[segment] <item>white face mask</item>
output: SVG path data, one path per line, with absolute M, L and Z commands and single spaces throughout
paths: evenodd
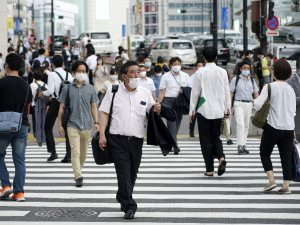
M 128 84 L 130 88 L 135 89 L 137 88 L 140 82 L 140 78 L 129 78 L 129 83 Z
M 242 70 L 242 74 L 244 77 L 248 77 L 246 76 L 250 75 L 250 70 Z
M 158 73 L 160 74 L 154 74 L 158 77 L 161 77 L 162 75 L 162 73 Z
M 80 82 L 83 82 L 85 79 L 86 81 L 87 75 L 86 73 L 76 73 L 75 75 L 75 79 Z
M 179 73 L 181 70 L 181 66 L 172 66 L 171 68 L 174 73 Z
M 118 75 L 110 75 L 110 79 L 113 81 L 117 80 L 118 79 Z
M 140 77 L 143 78 L 146 76 L 146 71 L 143 71 L 139 73 Z
M 150 68 L 152 65 L 152 63 L 150 62 L 145 62 L 144 66 L 145 64 L 145 68 L 146 67 Z

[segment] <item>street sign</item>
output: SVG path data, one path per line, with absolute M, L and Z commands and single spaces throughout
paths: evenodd
M 269 30 L 267 30 L 266 34 L 268 37 L 279 36 L 279 31 Z
M 229 27 L 229 22 L 228 17 L 229 11 L 228 7 L 222 7 L 221 22 L 222 20 L 221 25 L 221 29 L 224 30 L 228 29 Z
M 276 30 L 279 26 L 279 19 L 275 16 L 274 15 L 271 19 L 267 18 L 266 21 L 266 25 L 269 30 Z

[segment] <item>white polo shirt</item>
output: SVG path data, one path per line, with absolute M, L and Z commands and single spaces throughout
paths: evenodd
M 176 75 L 169 71 L 162 76 L 159 88 L 161 90 L 166 88 L 165 97 L 178 97 L 180 90 L 181 87 L 191 87 L 191 82 L 190 77 L 187 73 L 180 71 L 179 75 Z
M 140 86 L 137 87 L 136 91 L 132 92 L 128 92 L 125 87 L 124 83 L 120 83 L 118 91 L 115 96 L 113 108 L 112 119 L 109 133 L 116 135 L 131 136 L 139 138 L 143 138 L 145 134 L 144 123 L 146 116 L 146 112 L 150 110 L 155 103 L 155 102 L 150 92 L 146 89 Z M 108 89 L 99 109 L 102 112 L 109 113 L 113 94 L 110 87 L 110 89 Z
M 156 90 L 153 80 L 150 78 L 146 77 L 146 79 L 142 78 L 140 80 L 140 85 L 145 88 L 149 90 L 151 93 Z

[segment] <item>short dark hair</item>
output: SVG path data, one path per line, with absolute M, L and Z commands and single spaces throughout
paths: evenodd
M 38 69 L 33 71 L 33 75 L 32 75 L 35 80 L 42 80 L 44 75 L 42 69 Z
M 291 67 L 289 63 L 286 59 L 282 59 L 282 58 L 273 64 L 274 77 L 279 80 L 286 80 L 290 78 L 292 73 L 292 71 Z
M 63 65 L 63 61 L 64 63 L 63 58 L 61 55 L 54 55 L 52 59 L 52 63 L 55 67 L 59 68 L 57 67 L 62 67 Z
M 71 68 L 71 72 L 74 72 L 72 73 L 76 72 L 76 70 L 80 67 L 78 66 L 84 65 L 86 69 L 86 72 L 90 71 L 89 70 L 89 68 L 87 64 L 86 63 L 86 62 L 79 60 L 77 61 L 76 61 L 72 64 Z
M 3 56 L 1 52 L 0 53 L 0 57 L 2 57 Z
M 205 49 L 204 47 L 203 53 L 202 53 L 205 60 L 210 63 L 215 61 L 215 60 L 217 57 L 218 53 L 216 48 L 212 47 L 206 47 Z
M 7 52 L 9 53 L 14 51 L 14 48 L 12 47 L 8 47 Z
M 44 52 L 46 52 L 44 48 L 40 48 L 39 50 L 38 48 L 38 55 L 42 55 L 46 53 Z
M 162 56 L 158 56 L 157 61 L 157 63 L 164 63 L 165 61 L 165 60 Z
M 94 49 L 90 49 L 92 50 L 89 50 L 90 55 L 94 55 L 95 54 L 95 50 Z
M 182 61 L 179 57 L 172 57 L 169 62 L 169 63 L 171 66 L 174 62 L 179 61 L 181 65 Z
M 110 75 L 115 75 L 116 74 L 116 70 L 113 66 L 110 71 Z
M 14 53 L 11 53 L 6 56 L 5 62 L 9 68 L 10 70 L 15 71 L 20 71 L 24 70 L 25 64 L 25 62 L 23 58 L 18 54 Z
M 162 70 L 161 66 L 157 65 L 155 67 L 154 65 L 153 71 L 156 73 L 161 73 L 162 71 Z
M 128 72 L 128 68 L 132 66 L 139 66 L 139 64 L 135 61 L 130 60 L 128 61 L 124 64 L 122 66 L 120 70 L 120 74 L 127 74 Z
M 69 45 L 68 41 L 64 41 L 63 44 L 64 46 L 68 46 Z
M 195 64 L 196 67 L 197 65 L 197 64 L 201 63 L 205 65 L 205 61 L 204 61 L 203 57 L 199 57 L 201 58 L 198 58 Z
M 238 65 L 240 69 L 245 65 L 249 65 L 251 70 L 251 63 L 249 61 L 245 60 L 241 61 L 243 62 L 239 62 L 239 65 Z

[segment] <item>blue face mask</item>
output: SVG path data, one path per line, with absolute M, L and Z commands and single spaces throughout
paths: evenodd
M 250 70 L 242 70 L 242 75 L 246 77 L 246 76 L 250 75 Z

